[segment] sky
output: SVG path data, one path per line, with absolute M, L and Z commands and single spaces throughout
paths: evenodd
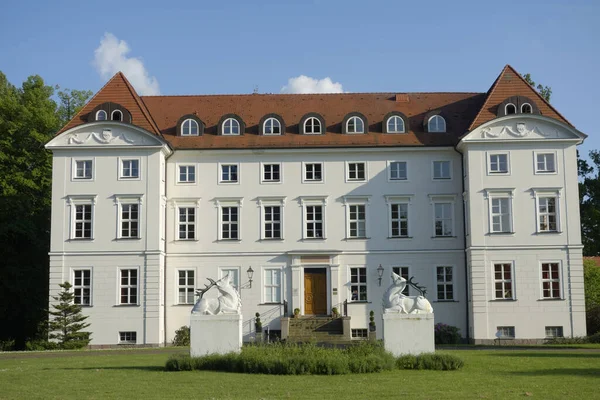
M 598 76 L 600 61 L 600 0 L 409 1 L 259 0 L 129 1 L 110 2 L 5 0 L 0 8 L 0 70 L 18 87 L 30 75 L 38 74 L 48 83 L 62 88 L 98 90 L 119 69 L 125 73 L 140 94 L 185 94 L 313 92 L 486 92 L 507 63 L 523 74 L 530 73 L 535 81 L 553 87 L 551 102 L 576 128 L 590 136 L 580 148 L 584 155 L 591 149 L 600 149 L 600 134 L 594 121 L 600 110 L 600 80 Z

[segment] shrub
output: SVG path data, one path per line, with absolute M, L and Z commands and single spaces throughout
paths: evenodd
M 408 354 L 398 357 L 396 361 L 396 367 L 400 369 L 415 369 L 438 370 L 456 370 L 462 368 L 464 364 L 463 360 L 455 356 L 447 354 L 424 353 L 417 356 Z
M 435 331 L 435 344 L 456 344 L 460 343 L 461 337 L 459 328 L 441 323 L 435 325 L 434 333 Z
M 25 342 L 25 349 L 28 351 L 35 351 L 56 350 L 60 348 L 61 348 L 59 344 L 55 342 L 51 342 L 44 340 L 34 340 L 30 341 Z
M 573 338 L 565 337 L 557 337 L 549 339 L 547 339 L 545 343 L 547 344 L 554 345 L 563 345 L 580 344 L 584 344 L 589 342 L 589 338 L 584 336 L 580 337 L 571 337 Z
M 7 340 L 0 340 L 0 352 L 5 351 L 10 351 L 14 350 L 14 347 L 15 343 L 14 339 L 9 339 Z
M 175 331 L 175 336 L 173 341 L 173 345 L 176 346 L 189 346 L 190 344 L 190 327 L 186 326 L 182 326 L 182 327 Z
M 600 343 L 600 331 L 590 336 L 588 336 L 588 339 L 589 343 Z

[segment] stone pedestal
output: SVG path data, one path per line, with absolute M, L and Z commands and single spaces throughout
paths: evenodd
M 434 314 L 403 314 L 391 312 L 387 312 L 383 314 L 383 334 L 384 346 L 386 350 L 397 356 L 404 354 L 410 354 L 417 355 L 423 353 L 435 352 L 434 321 Z
M 191 314 L 190 323 L 190 353 L 192 357 L 196 357 L 214 353 L 223 354 L 231 352 L 240 352 L 242 345 L 242 314 L 223 314 L 213 315 Z

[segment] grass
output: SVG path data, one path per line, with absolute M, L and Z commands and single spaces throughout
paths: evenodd
M 186 352 L 186 349 L 167 348 L 158 350 L 87 351 L 56 353 L 0 353 L 0 399 L 129 398 L 268 399 L 288 398 L 293 399 L 372 399 L 376 398 L 445 399 L 507 399 L 531 396 L 542 399 L 596 398 L 600 374 L 600 352 L 596 349 L 552 349 L 540 348 L 533 350 L 443 350 L 439 353 L 457 355 L 465 361 L 465 366 L 459 371 L 398 370 L 374 374 L 327 376 L 280 376 L 197 371 L 172 373 L 164 371 L 165 362 L 175 351 Z

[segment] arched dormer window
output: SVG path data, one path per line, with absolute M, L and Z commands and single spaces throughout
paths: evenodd
M 222 134 L 225 135 L 239 135 L 240 133 L 240 125 L 238 121 L 236 119 L 232 118 L 228 118 L 223 122 L 222 127 Z
M 181 136 L 195 136 L 199 135 L 199 127 L 198 122 L 192 119 L 187 119 L 182 123 L 181 130 Z
M 517 113 L 517 109 L 515 105 L 513 103 L 509 103 L 505 105 L 505 115 L 510 115 L 515 114 Z
M 397 115 L 392 115 L 387 118 L 387 119 L 385 123 L 385 133 L 405 133 L 406 131 L 404 120 L 401 116 Z
M 121 111 L 119 110 L 113 110 L 111 114 L 111 120 L 116 121 L 122 121 L 123 119 L 123 115 Z
M 303 130 L 304 134 L 320 134 L 322 133 L 322 129 L 321 124 L 318 118 L 314 117 L 310 117 L 305 120 L 303 127 Z
M 282 129 L 281 124 L 279 120 L 273 117 L 270 117 L 265 120 L 263 124 L 263 135 L 281 135 L 282 131 Z
M 359 117 L 356 116 L 350 117 L 346 123 L 346 132 L 350 134 L 353 133 L 364 133 L 364 124 L 363 120 Z
M 533 112 L 533 110 L 531 104 L 527 103 L 523 103 L 521 106 L 521 113 L 526 114 L 532 114 Z
M 497 117 L 502 117 L 517 114 L 533 114 L 542 115 L 536 103 L 531 99 L 527 97 L 519 95 L 515 95 L 507 98 L 501 103 L 498 106 L 497 113 Z
M 434 115 L 428 119 L 428 132 L 437 133 L 442 132 L 446 132 L 446 122 L 444 118 L 442 116 L 438 115 Z
M 96 114 L 96 121 L 102 121 L 107 120 L 107 114 L 105 110 L 98 110 Z

